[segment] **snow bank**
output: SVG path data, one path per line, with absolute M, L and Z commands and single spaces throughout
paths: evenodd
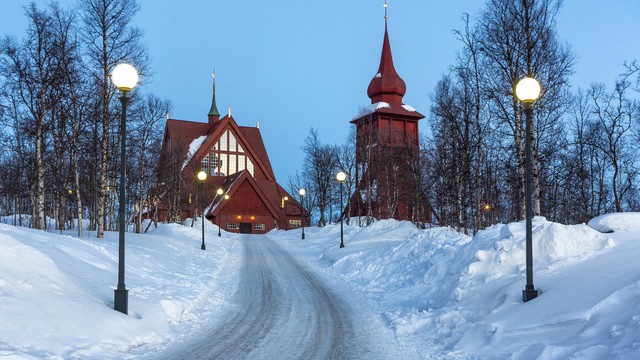
M 225 273 L 237 269 L 230 253 L 235 247 L 233 242 L 215 236 L 216 242 L 208 245 L 207 252 L 200 250 L 201 229 L 173 224 L 160 226 L 148 235 L 126 234 L 126 265 L 125 282 L 129 291 L 129 316 L 113 311 L 113 290 L 117 284 L 118 252 L 118 233 L 106 232 L 104 239 L 88 238 L 81 239 L 46 232 L 0 224 L 0 337 L 0 357 L 29 358 L 123 358 L 127 352 L 142 345 L 158 345 L 174 339 L 179 335 L 171 324 L 191 322 L 197 323 L 205 311 L 213 311 L 211 305 L 223 298 L 218 287 Z M 218 228 L 208 224 L 207 233 L 214 234 Z
M 589 221 L 588 225 L 593 228 L 604 233 L 615 232 L 619 232 L 640 231 L 640 212 L 628 212 L 626 213 L 616 213 L 601 215 Z
M 448 228 L 418 230 L 411 223 L 383 220 L 363 229 L 353 225 L 344 228 L 345 249 L 338 248 L 339 230 L 338 225 L 308 229 L 306 240 L 300 241 L 288 233 L 279 236 L 290 237 L 294 253 L 318 254 L 318 263 L 330 277 L 337 277 L 364 295 L 366 306 L 376 308 L 399 337 L 405 339 L 419 338 L 417 343 L 424 344 L 444 358 L 514 359 L 605 358 L 634 359 L 640 350 L 640 303 L 631 299 L 640 297 L 640 270 L 637 265 L 640 248 L 637 241 L 615 240 L 583 224 L 567 226 L 536 217 L 533 222 L 534 285 L 542 294 L 536 299 L 525 304 L 521 299 L 525 282 L 525 222 L 498 224 L 480 232 L 472 238 Z

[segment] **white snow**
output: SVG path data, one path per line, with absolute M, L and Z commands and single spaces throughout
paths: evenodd
M 315 273 L 361 311 L 379 319 L 404 347 L 413 349 L 417 359 L 637 359 L 640 354 L 640 234 L 640 213 L 622 213 L 598 217 L 586 225 L 561 225 L 537 216 L 533 224 L 534 262 L 534 283 L 541 296 L 524 304 L 521 293 L 525 283 L 524 222 L 494 225 L 470 237 L 448 228 L 416 229 L 411 223 L 389 220 L 379 221 L 367 227 L 344 224 L 344 248 L 339 249 L 340 225 L 305 228 L 306 240 L 300 240 L 300 230 L 276 231 L 267 234 Z M 113 311 L 113 290 L 117 282 L 118 233 L 107 232 L 104 239 L 95 239 L 95 231 L 80 239 L 69 236 L 0 224 L 0 358 L 14 359 L 59 358 L 89 358 L 98 359 L 133 358 L 199 330 L 203 323 L 223 314 L 215 311 L 234 287 L 242 253 L 233 233 L 217 238 L 217 226 L 206 222 L 207 251 L 200 250 L 201 230 L 198 221 L 193 227 L 167 223 L 145 234 L 126 233 L 126 283 L 129 290 L 129 316 Z
M 417 110 L 411 106 L 406 104 L 403 104 L 402 107 L 407 111 L 412 112 L 416 112 Z
M 354 120 L 364 116 L 374 113 L 376 110 L 384 108 L 389 108 L 391 107 L 389 103 L 385 102 L 379 102 L 368 105 L 362 108 L 357 116 L 352 119 Z
M 626 213 L 618 213 L 601 215 L 589 221 L 588 225 L 593 228 L 604 233 L 615 232 L 626 232 L 631 231 L 640 232 L 640 213 L 636 212 L 628 212 Z
M 206 139 L 208 135 L 203 135 L 195 139 L 190 143 L 187 154 L 185 156 L 185 161 L 184 161 L 181 169 L 183 170 L 188 164 L 192 158 L 202 145 Z

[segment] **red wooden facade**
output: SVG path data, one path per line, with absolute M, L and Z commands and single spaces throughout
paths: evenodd
M 168 119 L 166 124 L 163 145 L 163 159 L 168 159 L 170 152 L 178 152 L 178 158 L 183 160 L 182 165 L 173 176 L 182 178 L 180 182 L 171 186 L 178 189 L 181 218 L 199 216 L 200 208 L 200 194 L 204 185 L 205 217 L 223 229 L 232 232 L 255 233 L 264 233 L 274 229 L 288 229 L 300 227 L 302 221 L 308 225 L 308 212 L 302 209 L 299 202 L 281 186 L 277 183 L 258 127 L 239 126 L 230 114 L 220 118 L 215 101 L 215 79 L 214 82 L 214 93 L 207 123 Z M 161 221 L 168 221 L 171 199 L 160 199 L 159 216 Z M 196 173 L 202 169 L 209 174 L 202 185 L 196 179 Z M 159 183 L 174 183 L 163 178 Z M 164 194 L 170 194 L 172 189 L 165 189 Z M 222 189 L 223 196 L 217 194 L 218 189 Z
M 350 198 L 349 208 L 352 216 L 371 216 L 378 219 L 391 218 L 426 223 L 431 223 L 432 209 L 426 196 L 421 190 L 417 173 L 419 157 L 419 136 L 418 123 L 424 116 L 411 107 L 402 102 L 407 87 L 394 68 L 386 22 L 381 58 L 378 71 L 370 82 L 367 93 L 372 102 L 359 117 L 351 121 L 356 127 L 356 190 Z

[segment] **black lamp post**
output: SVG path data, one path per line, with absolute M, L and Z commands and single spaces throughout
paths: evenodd
M 525 77 L 518 82 L 515 89 L 517 98 L 523 103 L 526 123 L 525 129 L 526 135 L 525 143 L 526 167 L 525 191 L 526 223 L 526 285 L 523 291 L 523 301 L 526 302 L 537 297 L 539 293 L 534 287 L 533 280 L 533 265 L 532 242 L 532 165 L 531 144 L 533 120 L 533 103 L 538 97 L 541 91 L 539 83 L 531 77 Z
M 303 240 L 305 239 L 304 224 L 304 210 L 303 201 L 305 194 L 306 196 L 306 191 L 304 188 L 300 188 L 298 192 L 298 193 L 300 197 L 300 202 L 301 222 L 301 229 L 302 227 L 301 239 Z
M 201 250 L 206 250 L 205 241 L 204 223 L 205 219 L 204 214 L 204 181 L 205 181 L 207 177 L 207 173 L 202 170 L 197 173 L 197 177 L 200 181 L 201 193 L 201 206 L 202 238 Z
M 336 174 L 336 179 L 340 184 L 340 209 L 341 213 L 340 218 L 340 248 L 344 248 L 343 235 L 343 218 L 342 214 L 343 208 L 343 184 L 346 178 L 346 174 L 342 171 L 341 171 Z
M 225 207 L 225 226 L 228 221 L 228 207 L 229 206 Z M 229 198 L 230 198 L 228 194 L 226 194 L 225 193 L 224 198 L 227 202 L 226 206 L 227 204 L 228 206 L 228 202 Z M 225 227 L 227 230 L 228 232 L 228 228 L 226 225 Z
M 126 170 L 126 157 L 125 153 L 126 145 L 126 108 L 129 100 L 127 94 L 131 89 L 137 85 L 138 79 L 138 74 L 135 68 L 128 64 L 119 64 L 112 70 L 111 79 L 114 85 L 121 91 L 121 95 L 120 99 L 122 107 L 120 128 L 121 136 L 121 152 L 120 175 L 119 200 L 119 208 L 118 212 L 119 220 L 119 241 L 118 282 L 117 287 L 114 291 L 114 309 L 128 315 L 128 291 L 125 284 L 125 195 Z
M 219 226 L 218 232 L 218 236 L 221 237 L 221 220 L 220 222 L 221 215 L 221 211 L 220 211 L 222 204 L 222 198 L 223 190 L 224 189 L 220 188 L 216 191 L 217 194 L 220 198 L 218 205 L 218 216 L 217 214 L 218 220 L 218 228 Z

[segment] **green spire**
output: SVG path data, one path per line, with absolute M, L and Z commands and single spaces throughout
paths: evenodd
M 212 102 L 211 107 L 209 111 L 208 116 L 220 116 L 216 105 L 215 94 L 215 69 L 214 72 L 211 74 L 213 79 L 213 87 Z

